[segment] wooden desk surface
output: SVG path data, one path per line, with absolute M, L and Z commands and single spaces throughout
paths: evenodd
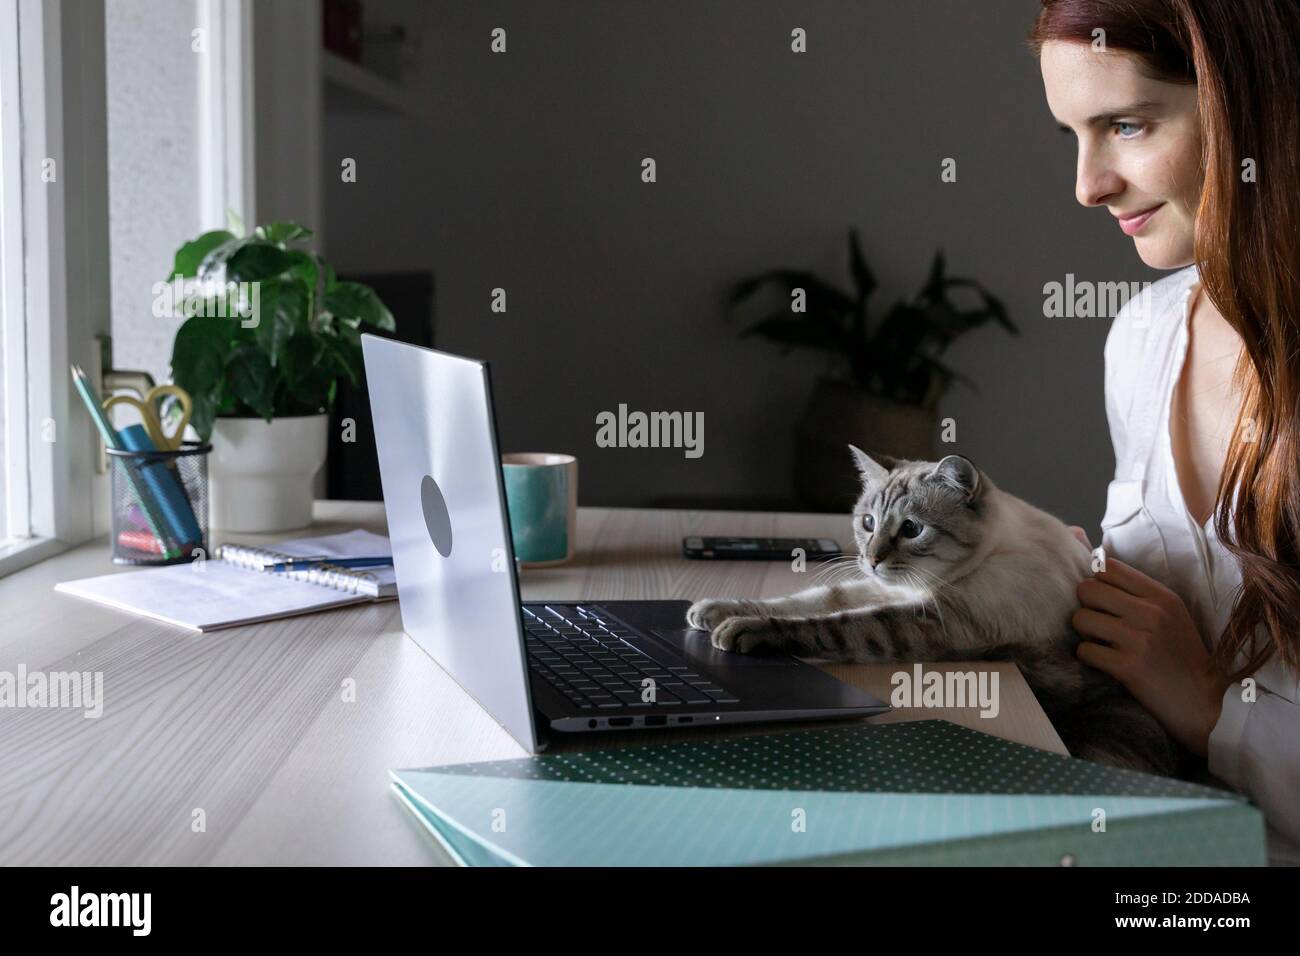
M 0 864 L 136 865 L 141 864 L 423 864 L 448 861 L 388 791 L 388 769 L 515 757 L 523 750 L 402 632 L 397 603 L 372 604 L 200 635 L 54 593 L 56 582 L 114 571 L 103 542 L 73 550 L 0 580 L 0 671 L 101 671 L 105 677 L 103 717 L 88 720 L 80 710 L 0 708 Z M 687 533 L 849 537 L 844 517 L 817 515 L 585 508 L 579 514 L 579 557 L 568 566 L 523 572 L 523 598 L 698 598 L 708 596 L 777 596 L 806 586 L 811 573 L 797 574 L 786 563 L 694 562 L 680 558 L 680 539 Z M 1000 665 L 1001 712 L 983 720 L 975 710 L 896 710 L 871 722 L 940 717 L 989 733 L 1060 753 L 1066 750 L 1014 665 Z M 361 527 L 385 530 L 379 503 L 317 502 L 315 534 Z M 790 729 L 790 725 L 593 735 L 557 746 L 575 747 Z M 827 666 L 833 673 L 887 700 L 894 667 Z M 355 680 L 355 702 L 344 701 L 344 683 Z

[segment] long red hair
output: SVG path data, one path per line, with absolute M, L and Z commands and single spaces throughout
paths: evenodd
M 1300 4 L 1293 0 L 1044 0 L 1029 40 L 1036 53 L 1048 41 L 1093 43 L 1097 28 L 1103 29 L 1105 46 L 1136 55 L 1153 78 L 1196 85 L 1205 175 L 1195 219 L 1195 257 L 1205 293 L 1245 344 L 1234 378 L 1243 398 L 1216 493 L 1215 527 L 1218 537 L 1239 562 L 1243 580 L 1224 633 L 1215 651 L 1215 664 L 1235 680 L 1251 673 L 1276 652 L 1293 672 L 1300 673 Z M 1244 161 L 1254 160 L 1255 181 L 1245 181 Z

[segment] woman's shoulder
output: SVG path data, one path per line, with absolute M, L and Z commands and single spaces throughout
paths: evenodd
M 1170 274 L 1153 283 L 1144 283 L 1139 292 L 1126 302 L 1115 316 L 1108 334 L 1105 351 L 1108 364 L 1124 357 L 1134 362 L 1143 357 L 1151 358 L 1153 351 L 1147 344 L 1150 337 L 1169 338 L 1177 328 L 1187 302 L 1187 296 L 1200 277 L 1195 264 Z

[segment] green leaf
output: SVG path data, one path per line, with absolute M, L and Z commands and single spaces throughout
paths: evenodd
M 325 339 L 329 342 L 343 342 L 360 347 L 360 324 L 358 320 L 345 319 L 338 321 L 334 337 Z
M 322 309 L 340 319 L 357 321 L 387 331 L 394 331 L 395 321 L 391 313 L 371 288 L 363 284 L 352 282 L 338 282 L 322 298 Z
M 209 296 L 203 299 L 195 310 L 194 314 L 231 320 L 235 327 L 230 333 L 232 339 L 238 338 L 239 334 L 237 330 L 240 324 L 246 317 L 241 314 L 241 304 L 237 295 L 233 294 L 222 296 Z M 187 299 L 186 308 L 190 307 Z
M 310 334 L 294 334 L 285 344 L 280 353 L 278 371 L 283 385 L 291 390 L 298 388 L 304 380 L 310 376 L 316 356 L 315 338 Z
M 228 280 L 237 282 L 256 281 L 279 276 L 290 270 L 294 263 L 290 253 L 273 245 L 252 242 L 242 246 L 226 261 L 226 274 Z
M 277 366 L 282 348 L 294 334 L 307 329 L 308 292 L 299 280 L 280 280 L 270 279 L 259 282 L 259 307 L 258 322 L 253 328 L 255 341 L 266 355 L 272 368 Z
M 326 351 L 332 361 L 333 367 L 338 373 L 344 375 L 354 387 L 360 384 L 359 371 L 363 363 L 359 338 L 344 337 L 324 340 L 326 345 Z
M 292 337 L 286 345 L 279 370 L 281 390 L 276 404 L 281 413 L 311 414 L 330 405 L 330 388 L 340 372 L 330 351 L 330 343 L 338 341 L 321 335 L 301 334 Z
M 227 261 L 250 241 L 244 238 L 234 237 L 218 245 L 205 256 L 199 266 L 199 276 L 204 279 L 211 278 L 223 281 L 230 281 L 230 277 L 225 274 Z
M 202 393 L 190 396 L 190 427 L 199 434 L 199 441 L 208 441 L 212 436 L 212 424 L 217 415 L 217 404 L 210 393 Z
M 200 268 L 205 259 L 213 250 L 234 239 L 230 232 L 220 230 L 205 233 L 181 246 L 176 253 L 171 277 L 181 276 L 187 278 L 197 277 L 201 275 Z
M 267 356 L 261 349 L 252 346 L 240 345 L 232 352 L 226 367 L 226 376 L 229 389 L 236 399 L 259 416 L 270 422 L 274 414 L 273 392 L 274 388 L 274 372 Z
M 206 424 L 199 412 L 206 408 L 213 414 L 220 395 L 226 362 L 230 349 L 231 320 L 211 317 L 192 317 L 182 324 L 175 337 L 171 362 L 173 381 L 189 393 L 196 406 L 194 426 L 202 439 L 207 441 L 211 430 L 211 414 L 207 415 Z
M 230 348 L 230 320 L 209 316 L 196 316 L 185 321 L 177 331 L 172 347 L 172 375 L 187 393 L 191 387 L 178 379 L 182 377 L 200 390 L 207 388 L 209 383 L 219 377 Z
M 290 241 L 308 238 L 313 235 L 312 231 L 294 222 L 288 221 L 272 223 L 257 227 L 254 231 L 255 237 L 281 246 Z
M 337 283 L 337 277 L 334 268 L 324 258 L 319 255 L 315 255 L 319 271 L 324 274 L 324 291 L 328 292 L 336 287 Z
M 314 294 L 317 288 L 320 274 L 319 257 L 312 254 L 298 250 L 287 250 L 291 263 L 289 270 L 289 274 L 302 281 L 306 288 Z
M 255 283 L 258 302 L 257 323 L 249 323 L 232 308 L 240 294 L 227 291 L 225 316 L 216 316 L 216 297 L 206 303 L 206 314 L 188 319 L 177 332 L 173 349 L 173 379 L 192 394 L 194 427 L 205 440 L 210 436 L 215 416 L 256 414 L 270 421 L 274 415 L 309 414 L 331 405 L 341 377 L 359 384 L 362 365 L 360 334 L 364 327 L 393 331 L 396 323 L 391 313 L 369 286 L 339 281 L 333 267 L 316 252 L 287 245 L 312 237 L 310 230 L 294 222 L 274 222 L 258 227 L 245 239 L 243 226 L 231 216 L 231 229 L 206 233 L 182 246 L 175 255 L 175 274 L 188 278 L 219 280 L 226 283 Z

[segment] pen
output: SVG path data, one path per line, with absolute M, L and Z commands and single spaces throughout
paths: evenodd
M 300 570 L 318 565 L 325 564 L 346 568 L 361 568 L 383 566 L 392 564 L 391 556 L 360 557 L 352 558 L 338 558 L 328 556 L 298 557 L 285 562 L 280 562 L 262 567 L 264 571 L 281 572 Z

